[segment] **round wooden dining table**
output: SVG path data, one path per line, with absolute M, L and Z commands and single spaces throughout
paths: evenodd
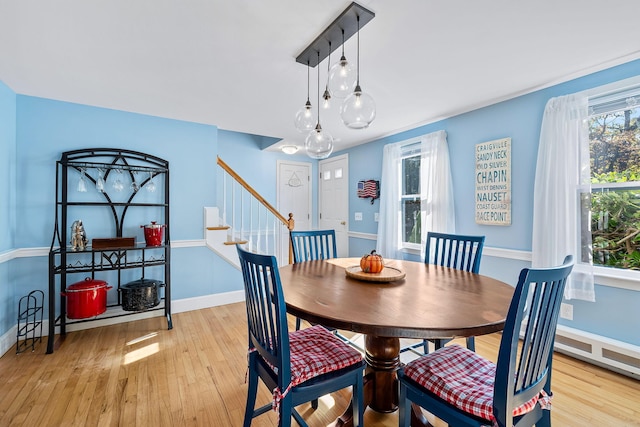
M 398 408 L 397 371 L 400 366 L 400 338 L 446 338 L 475 336 L 497 332 L 503 329 L 514 288 L 508 284 L 486 276 L 420 262 L 385 260 L 385 269 L 405 276 L 395 281 L 376 281 L 376 275 L 346 274 L 358 270 L 359 258 L 340 258 L 336 259 L 303 262 L 280 267 L 279 272 L 288 313 L 312 322 L 365 335 L 365 358 L 367 365 L 365 376 L 365 405 L 379 412 L 393 412 Z M 419 408 L 414 407 L 412 414 L 412 425 L 429 425 Z M 335 426 L 351 426 L 351 411 L 349 410 L 336 420 Z

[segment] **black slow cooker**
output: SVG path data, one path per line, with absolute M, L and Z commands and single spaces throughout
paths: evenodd
M 144 279 L 145 278 L 133 281 L 121 286 L 119 290 L 121 292 L 122 300 L 122 309 L 126 311 L 140 311 L 155 307 L 160 304 L 160 295 L 159 288 L 165 285 L 158 280 Z

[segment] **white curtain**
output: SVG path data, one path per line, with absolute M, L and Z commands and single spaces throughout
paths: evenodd
M 455 233 L 455 218 L 453 192 L 449 154 L 445 131 L 438 131 L 422 137 L 420 142 L 421 158 L 420 175 L 421 195 L 421 258 L 424 259 L 426 232 L 431 231 Z M 402 180 L 402 164 L 403 146 L 406 142 L 386 145 L 383 150 L 383 160 L 381 184 L 380 210 L 376 251 L 385 258 L 394 259 L 402 259 L 402 213 L 400 200 Z
M 588 131 L 588 97 L 578 94 L 549 99 L 545 109 L 541 129 L 534 190 L 532 252 L 532 267 L 537 268 L 549 267 L 561 264 L 566 255 L 573 254 L 576 264 L 565 288 L 565 298 L 595 301 L 593 269 L 590 257 L 591 242 L 590 223 L 588 215 L 583 216 L 586 223 L 581 225 L 581 217 L 580 194 L 590 194 L 590 161 Z M 584 262 L 583 253 L 587 254 L 588 262 Z
M 402 180 L 402 169 L 401 165 L 402 151 L 402 143 L 388 144 L 383 147 L 383 158 L 382 173 L 380 187 L 380 206 L 376 252 L 384 258 L 393 259 L 402 259 L 402 254 L 400 250 L 401 240 L 401 221 L 400 188 Z
M 450 165 L 449 151 L 445 131 L 438 131 L 421 137 L 421 166 L 420 170 L 421 196 L 421 227 L 422 231 L 421 252 L 421 259 L 425 259 L 426 239 L 427 231 L 432 231 L 444 233 L 455 233 L 455 218 L 453 188 Z

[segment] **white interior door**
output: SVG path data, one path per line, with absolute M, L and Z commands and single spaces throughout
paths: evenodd
M 312 201 L 310 187 L 311 163 L 303 162 L 292 162 L 278 160 L 277 165 L 278 172 L 277 179 L 277 210 L 288 219 L 288 213 L 293 213 L 296 230 L 311 230 L 311 217 Z M 281 245 L 278 258 L 279 262 L 288 261 L 288 243 L 289 239 L 287 230 L 283 229 L 281 233 Z
M 348 227 L 349 208 L 348 185 L 348 154 L 346 154 L 318 162 L 319 164 L 319 181 L 318 185 L 319 201 L 319 229 L 334 229 L 336 233 L 336 238 L 338 257 L 347 257 L 349 252 Z

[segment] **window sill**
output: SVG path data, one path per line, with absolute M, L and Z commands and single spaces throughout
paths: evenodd
M 626 289 L 636 291 L 640 291 L 640 271 L 634 270 L 625 270 L 603 267 L 594 267 L 594 279 L 596 284 L 600 285 Z
M 412 255 L 415 255 L 420 256 L 421 254 L 421 250 L 420 246 L 416 245 L 416 247 L 412 247 L 406 246 L 401 249 L 401 252 Z

